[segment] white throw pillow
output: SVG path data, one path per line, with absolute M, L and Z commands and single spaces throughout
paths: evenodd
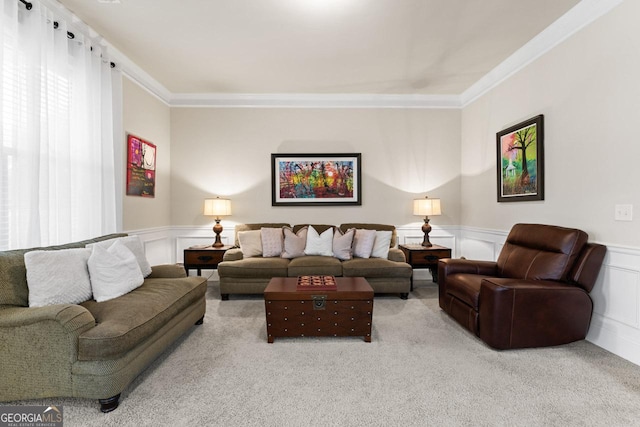
M 103 302 L 126 294 L 140 286 L 145 281 L 135 255 L 122 241 L 118 240 L 106 249 L 99 245 L 95 245 L 92 249 L 92 253 L 88 260 L 88 266 L 94 298 L 97 302 Z
M 355 233 L 355 229 L 353 228 L 347 230 L 344 234 L 337 227 L 334 234 L 333 243 L 333 256 L 341 260 L 347 260 L 352 259 L 352 246 Z
M 129 236 L 106 240 L 86 245 L 87 248 L 92 248 L 97 245 L 103 247 L 101 248 L 106 249 L 113 245 L 115 241 L 121 241 L 135 256 L 143 276 L 146 277 L 150 275 L 152 271 L 151 265 L 146 258 L 145 251 L 139 236 L 133 235 L 134 236 Z
M 241 250 L 245 258 L 262 256 L 261 230 L 251 230 L 249 231 L 242 231 L 238 233 L 238 238 L 240 245 Z
M 361 258 L 370 258 L 373 248 L 376 236 L 376 230 L 357 229 L 354 236 L 353 249 L 353 256 Z
M 29 291 L 29 307 L 39 307 L 58 304 L 77 304 L 91 299 L 92 293 L 87 265 L 91 250 L 84 248 L 54 250 L 48 251 L 38 250 L 25 253 L 24 258 L 26 268 L 27 283 Z
M 282 228 L 261 228 L 262 252 L 262 257 L 280 257 L 283 250 L 283 233 Z
M 376 236 L 373 247 L 371 255 L 372 258 L 382 258 L 387 259 L 391 243 L 392 231 L 376 231 Z
M 311 226 L 310 226 L 307 233 L 307 237 L 306 246 L 304 251 L 305 255 L 311 255 L 326 256 L 333 257 L 333 228 L 329 228 L 320 234 Z
M 305 255 L 305 250 L 308 228 L 309 227 L 304 226 L 295 234 L 292 229 L 288 227 L 283 227 L 284 243 L 284 248 L 281 256 L 282 258 L 291 259 L 301 257 Z

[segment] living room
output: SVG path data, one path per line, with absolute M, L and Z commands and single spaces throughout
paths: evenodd
M 422 219 L 413 215 L 412 200 L 426 196 L 442 200 L 442 215 L 431 217 L 431 242 L 451 248 L 455 258 L 496 260 L 511 226 L 517 223 L 543 223 L 582 229 L 589 234 L 589 240 L 607 245 L 607 256 L 592 294 L 595 308 L 586 340 L 640 366 L 640 227 L 637 220 L 615 220 L 616 206 L 640 204 L 634 183 L 640 178 L 634 164 L 640 149 L 633 137 L 640 106 L 640 86 L 636 83 L 640 70 L 640 34 L 635 17 L 640 16 L 640 5 L 632 0 L 582 1 L 512 54 L 455 94 L 379 94 L 375 97 L 361 93 L 285 93 L 253 95 L 232 92 L 191 94 L 170 90 L 153 77 L 154 69 L 143 69 L 115 47 L 112 59 L 122 71 L 122 120 L 115 132 L 122 134 L 121 159 L 116 180 L 120 190 L 118 230 L 141 236 L 150 264 L 182 263 L 184 248 L 211 243 L 213 220 L 202 212 L 203 200 L 218 196 L 231 199 L 232 214 L 222 219 L 224 243 L 233 245 L 235 224 L 262 222 L 338 224 L 352 222 L 393 224 L 398 229 L 398 243 L 420 243 Z M 316 153 L 362 153 L 362 206 L 325 207 L 271 206 L 270 153 Z M 540 114 L 545 118 L 544 164 L 545 188 L 544 201 L 501 203 L 496 202 L 496 132 Z M 155 198 L 125 196 L 126 134 L 132 134 L 154 143 L 157 148 Z M 431 276 L 425 271 L 414 272 L 424 284 L 424 293 Z M 79 2 L 61 1 L 80 17 Z M 227 314 L 231 307 L 222 302 L 217 311 Z M 243 327 L 252 322 L 234 314 Z M 205 275 L 216 279 L 215 271 L 205 271 Z
M 506 67 L 509 77 L 492 86 L 482 80 L 458 97 L 463 107 L 395 108 L 256 108 L 185 106 L 171 107 L 128 78 L 124 80 L 124 129 L 156 143 L 160 154 L 157 161 L 159 171 L 155 199 L 124 197 L 123 228 L 140 234 L 147 241 L 148 255 L 153 262 L 182 261 L 182 249 L 211 240 L 211 217 L 202 216 L 202 200 L 216 195 L 231 199 L 233 215 L 223 219 L 225 243 L 233 243 L 233 223 L 281 221 L 340 224 L 356 217 L 362 222 L 393 223 L 398 229 L 400 243 L 421 241 L 420 219 L 412 215 L 412 199 L 426 195 L 442 199 L 443 215 L 432 218 L 431 241 L 452 248 L 455 255 L 473 259 L 496 259 L 510 226 L 518 222 L 533 222 L 575 227 L 587 231 L 591 240 L 606 244 L 609 251 L 597 286 L 592 293 L 594 312 L 588 340 L 640 365 L 640 317 L 638 223 L 614 220 L 616 204 L 637 205 L 633 160 L 640 148 L 629 138 L 639 104 L 633 70 L 640 66 L 635 55 L 637 33 L 624 10 L 635 6 L 627 1 L 536 58 L 526 57 L 517 71 Z M 362 152 L 364 173 L 362 206 L 304 208 L 271 206 L 269 153 L 316 152 Z M 545 198 L 544 202 L 496 203 L 495 132 L 539 114 L 545 114 Z M 611 141 L 616 141 L 616 154 L 611 153 Z

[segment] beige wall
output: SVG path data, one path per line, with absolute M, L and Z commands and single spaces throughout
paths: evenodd
M 588 232 L 594 241 L 640 247 L 640 192 L 637 185 L 640 181 L 638 127 L 640 116 L 640 30 L 636 19 L 640 14 L 640 2 L 625 2 L 619 7 L 576 34 L 462 111 L 462 143 L 461 226 L 508 230 L 515 222 L 539 222 L 578 227 Z M 545 201 L 536 202 L 496 203 L 496 132 L 538 114 L 545 114 Z M 615 204 L 631 204 L 636 206 L 634 222 L 613 221 Z
M 433 218 L 433 225 L 459 224 L 460 110 L 364 109 L 255 109 L 173 108 L 171 114 L 172 170 L 172 192 L 171 219 L 173 226 L 210 225 L 212 220 L 202 215 L 203 198 L 219 195 L 231 198 L 233 215 L 226 220 L 238 223 L 268 221 L 327 223 L 336 224 L 349 221 L 380 222 L 401 225 L 422 221 L 412 215 L 412 199 L 426 195 L 442 198 L 443 216 Z M 271 207 L 270 153 L 308 153 L 313 152 L 327 153 L 342 152 L 362 152 L 363 206 L 333 207 Z
M 122 144 L 126 144 L 126 134 L 133 134 L 156 145 L 156 185 L 154 198 L 147 198 L 135 196 L 124 196 L 123 209 L 123 229 L 127 231 L 168 226 L 172 225 L 170 215 L 171 189 L 170 174 L 171 165 L 170 108 L 148 92 L 125 77 L 123 83 L 123 125 L 125 133 Z M 124 150 L 123 162 L 126 166 L 126 150 Z M 126 176 L 123 180 L 123 185 L 126 185 Z

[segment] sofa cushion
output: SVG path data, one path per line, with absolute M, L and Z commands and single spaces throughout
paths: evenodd
M 89 272 L 87 268 L 87 262 L 91 254 L 91 250 L 83 248 L 73 248 L 53 251 L 39 250 L 27 252 L 24 256 L 27 273 L 27 280 L 29 292 L 29 307 L 40 307 L 59 304 L 77 304 L 91 299 L 92 293 Z
M 88 266 L 91 282 L 91 288 L 93 292 L 93 297 L 97 302 L 101 302 L 121 296 L 135 289 L 143 284 L 144 278 L 135 254 L 119 240 L 107 248 L 97 245 L 92 246 L 92 253 L 88 260 Z
M 345 224 L 341 224 L 339 228 L 344 232 L 350 228 L 363 229 L 369 230 L 384 231 L 392 231 L 392 237 L 390 243 L 390 247 L 394 247 L 396 245 L 397 237 L 396 229 L 393 225 L 370 223 L 347 223 Z
M 262 228 L 277 228 L 288 227 L 291 225 L 284 223 L 250 223 L 246 224 L 237 224 L 235 227 L 235 233 L 234 246 L 240 246 L 238 238 L 238 233 L 243 231 L 258 230 Z
M 376 230 L 356 229 L 353 244 L 353 256 L 361 258 L 370 258 L 375 243 L 376 235 Z
M 343 234 L 339 228 L 335 228 L 332 246 L 333 256 L 343 261 L 348 260 L 352 258 L 353 254 L 352 246 L 355 233 L 355 229 L 349 229 Z
M 392 237 L 392 231 L 376 231 L 376 235 L 373 248 L 372 247 L 371 257 L 376 258 L 382 258 L 387 259 L 390 248 L 390 244 Z
M 252 230 L 250 231 L 244 231 L 238 233 L 238 239 L 240 243 L 240 247 L 245 258 L 256 257 L 262 256 L 262 251 L 261 230 Z
M 87 244 L 86 247 L 91 249 L 95 246 L 99 246 L 106 249 L 113 245 L 117 241 L 125 245 L 134 255 L 144 278 L 151 274 L 152 270 L 151 266 L 146 257 L 144 248 L 139 236 L 133 235 L 134 236 L 129 236 L 106 240 L 95 243 Z
M 282 258 L 291 259 L 304 256 L 304 252 L 306 244 L 307 235 L 308 231 L 308 227 L 304 227 L 295 232 L 289 227 L 284 227 L 283 232 L 284 236 L 283 251 L 281 255 Z
M 262 255 L 265 257 L 280 257 L 283 251 L 283 228 L 267 228 L 265 227 L 260 230 L 261 234 L 262 248 Z
M 84 248 L 86 244 L 118 237 L 125 236 L 127 234 L 112 234 L 97 238 L 69 244 L 56 246 L 37 248 L 13 250 L 0 252 L 0 305 L 28 306 L 28 289 L 26 277 L 26 268 L 24 262 L 24 254 L 37 249 L 48 250 L 55 250 L 73 248 Z
M 392 261 L 380 258 L 355 258 L 342 263 L 343 271 L 343 276 L 348 277 L 384 278 L 410 278 L 412 275 L 412 269 L 410 265 L 406 263 Z
M 460 273 L 447 276 L 447 288 L 446 292 L 478 311 L 478 304 L 481 285 L 482 280 L 490 276 L 474 274 L 468 274 Z
M 341 261 L 334 257 L 320 256 L 307 256 L 294 259 L 289 263 L 288 274 L 289 277 L 294 277 L 308 275 L 321 275 L 342 276 L 343 274 Z
M 235 261 L 223 261 L 218 266 L 218 272 L 221 277 L 254 278 L 287 277 L 287 268 L 290 262 L 288 259 L 280 258 L 267 258 L 256 257 L 252 258 L 246 258 Z
M 117 358 L 133 348 L 149 337 L 177 314 L 200 299 L 204 298 L 207 286 L 206 278 L 198 277 L 189 277 L 176 279 L 146 279 L 143 285 L 134 291 L 120 297 L 99 303 L 95 301 L 88 301 L 81 304 L 96 318 L 96 326 L 80 335 L 78 343 L 78 360 L 104 360 Z
M 308 228 L 306 244 L 304 251 L 305 255 L 311 255 L 326 256 L 330 257 L 333 256 L 332 241 L 333 243 L 333 229 L 328 229 L 321 233 L 318 232 L 313 226 Z

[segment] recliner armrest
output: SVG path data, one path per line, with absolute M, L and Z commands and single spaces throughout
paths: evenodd
M 481 283 L 478 305 L 479 315 L 479 337 L 492 347 L 500 349 L 535 347 L 557 345 L 584 339 L 589 327 L 593 304 L 588 294 L 580 287 L 557 281 L 515 279 L 509 278 L 491 278 L 484 279 Z
M 438 272 L 439 279 L 452 274 L 474 274 L 490 276 L 497 274 L 497 263 L 490 261 L 483 261 L 449 258 L 451 259 L 439 259 Z

